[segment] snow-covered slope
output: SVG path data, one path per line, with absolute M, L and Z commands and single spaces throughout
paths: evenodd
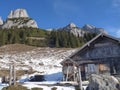
M 32 70 L 40 72 L 44 74 L 49 74 L 47 73 L 52 74 L 54 71 L 54 73 L 59 72 L 62 70 L 61 67 L 60 62 L 70 55 L 77 50 L 75 49 L 58 48 L 48 48 L 50 47 L 44 48 L 27 46 L 19 44 L 14 44 L 12 45 L 8 45 L 1 47 L 0 48 L 0 68 L 4 69 L 4 68 L 8 69 L 10 64 L 11 63 L 15 63 L 16 65 L 16 69 L 19 70 L 25 70 L 34 69 Z

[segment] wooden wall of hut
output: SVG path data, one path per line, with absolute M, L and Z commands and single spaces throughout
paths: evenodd
M 106 40 L 104 40 L 98 43 L 96 43 L 92 45 L 87 47 L 80 52 L 79 52 L 75 55 L 72 57 L 70 57 L 74 60 L 89 59 L 101 58 L 112 57 L 120 57 L 120 45 L 115 43 L 108 40 L 109 41 Z
M 100 58 L 113 57 L 120 57 L 120 47 L 119 47 L 115 45 L 111 46 L 98 47 L 93 49 L 91 49 L 87 50 L 85 53 L 81 53 L 81 54 L 74 57 L 73 59 L 77 60 L 86 59 L 94 59 L 92 58 L 96 59 L 94 58 Z
M 96 64 L 92 63 L 94 64 L 84 64 L 80 66 L 81 68 L 81 72 L 82 80 L 85 80 L 90 78 L 88 77 L 92 74 L 103 74 L 110 75 L 110 65 L 106 63 L 100 63 Z

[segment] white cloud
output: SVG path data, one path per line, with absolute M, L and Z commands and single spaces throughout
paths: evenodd
M 120 0 L 113 0 L 112 5 L 114 6 L 112 7 L 118 8 L 119 7 L 120 9 Z
M 120 28 L 108 27 L 110 28 L 106 28 L 107 32 L 111 35 L 115 37 L 120 38 Z
M 107 12 L 108 14 L 112 14 L 116 16 L 120 16 L 120 0 L 110 0 L 110 7 L 109 7 Z
M 120 37 L 120 29 L 118 29 L 116 33 L 116 37 Z

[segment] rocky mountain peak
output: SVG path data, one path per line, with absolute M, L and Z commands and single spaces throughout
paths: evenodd
M 73 23 L 71 23 L 66 26 L 70 28 L 75 28 L 77 26 Z
M 57 29 L 59 30 L 63 30 L 71 33 L 76 36 L 81 36 L 81 38 L 84 34 L 86 32 L 80 29 L 82 28 L 78 28 L 74 23 L 71 23 L 66 26 L 62 28 Z
M 0 18 L 0 25 L 3 25 L 3 21 L 1 17 Z
M 15 10 L 10 12 L 10 15 L 9 13 L 8 18 L 18 18 L 23 17 L 21 18 L 25 17 L 29 17 L 25 9 L 17 9 Z
M 24 9 L 17 9 L 15 10 L 10 12 L 10 15 L 9 13 L 7 20 L 6 18 L 6 22 L 2 25 L 2 28 L 6 28 L 17 27 L 17 28 L 26 27 L 38 28 L 36 21 L 29 17 L 26 10 Z
M 88 29 L 86 30 L 91 29 L 95 29 L 96 27 L 92 25 L 88 24 L 85 24 L 83 27 L 83 29 Z
M 98 28 L 94 26 L 89 24 L 86 24 L 81 28 L 85 31 L 91 33 L 95 33 L 100 34 L 98 33 L 103 33 L 107 34 L 107 32 L 102 28 Z

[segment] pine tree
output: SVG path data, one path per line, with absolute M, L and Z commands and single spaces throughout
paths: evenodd
M 55 45 L 58 49 L 60 47 L 58 37 L 56 37 Z

